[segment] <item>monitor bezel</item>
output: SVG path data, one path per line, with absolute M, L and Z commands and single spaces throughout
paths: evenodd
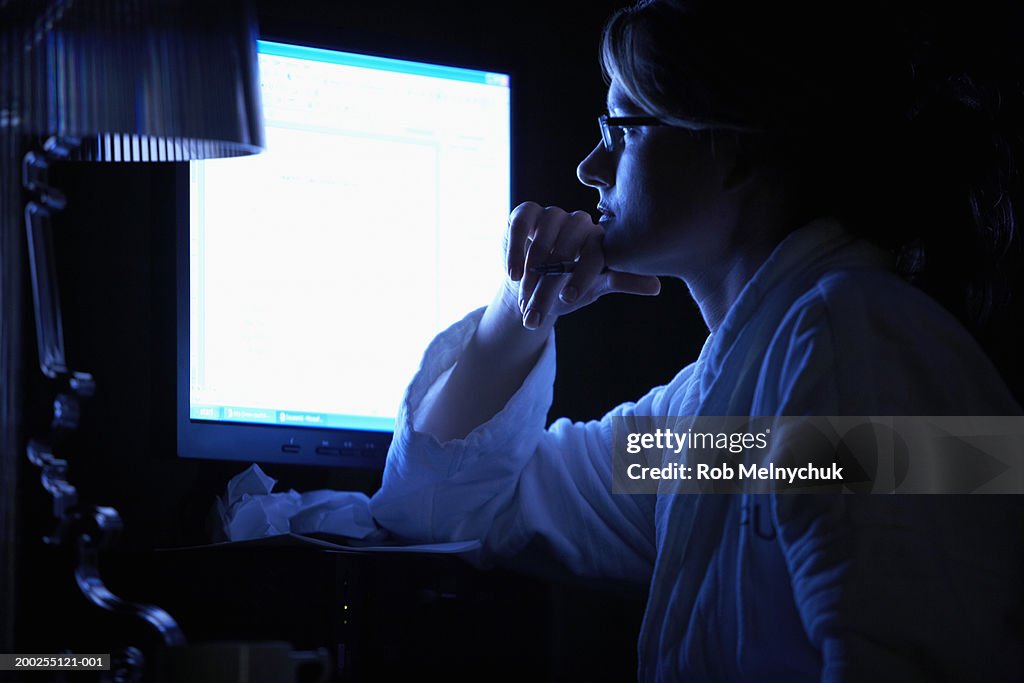
M 192 419 L 190 412 L 190 348 L 190 273 L 189 250 L 190 228 L 190 164 L 182 163 L 176 170 L 175 264 L 176 300 L 176 414 L 177 454 L 179 458 L 321 466 L 358 469 L 382 469 L 394 433 L 291 425 L 272 425 Z M 420 57 L 405 57 L 392 54 L 378 54 L 339 47 L 326 47 L 315 42 L 289 40 L 267 35 L 259 39 L 271 42 L 424 63 L 432 63 Z M 508 75 L 511 93 L 513 69 L 497 69 L 460 64 L 451 66 Z M 510 149 L 510 177 L 513 168 Z M 513 107 L 510 100 L 510 127 Z

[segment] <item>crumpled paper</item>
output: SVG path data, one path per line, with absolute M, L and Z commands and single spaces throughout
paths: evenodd
M 265 474 L 258 465 L 254 464 L 228 481 L 225 498 L 217 498 L 217 512 L 223 537 L 214 540 L 239 541 L 290 533 L 303 534 L 322 532 L 363 540 L 380 540 L 388 535 L 377 526 L 369 512 L 369 498 L 364 493 L 353 491 L 319 490 L 302 493 L 291 490 L 286 492 L 272 493 L 276 480 Z

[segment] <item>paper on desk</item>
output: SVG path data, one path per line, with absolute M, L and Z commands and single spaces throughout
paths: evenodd
M 349 491 L 319 490 L 300 494 L 293 490 L 280 493 L 271 493 L 276 482 L 255 464 L 229 481 L 225 498 L 218 500 L 218 511 L 225 541 L 239 541 L 291 533 L 302 534 L 320 532 L 367 541 L 383 540 L 387 534 L 376 525 L 369 511 L 369 498 L 361 492 Z
M 390 539 L 386 531 L 376 525 L 369 511 L 369 499 L 364 493 L 351 491 L 319 490 L 300 494 L 293 490 L 281 493 L 272 493 L 276 481 L 254 464 L 229 481 L 225 497 L 216 501 L 223 534 L 218 540 L 234 545 L 304 546 L 349 552 L 380 553 L 425 553 L 457 555 L 475 564 L 479 563 L 481 544 L 478 540 L 423 544 L 403 544 Z

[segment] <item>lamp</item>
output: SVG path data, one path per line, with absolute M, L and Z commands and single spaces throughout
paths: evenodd
M 29 133 L 82 140 L 72 158 L 101 161 L 179 161 L 250 154 L 263 150 L 264 142 L 255 42 L 255 23 L 242 0 L 206 2 L 199 0 L 55 0 L 43 2 L 36 0 L 26 3 L 41 8 L 36 12 L 25 66 L 23 127 Z
M 80 401 L 95 390 L 90 374 L 70 369 L 66 360 L 53 246 L 52 216 L 64 207 L 64 195 L 49 183 L 48 170 L 52 161 L 182 161 L 257 153 L 264 145 L 253 14 L 245 0 L 0 0 L 0 351 L 0 615 L 0 651 L 12 651 L 13 615 L 16 453 L 25 439 L 21 433 L 20 310 L 25 234 L 27 241 L 40 368 L 57 386 L 50 432 L 27 441 L 28 458 L 41 469 L 42 483 L 52 497 L 56 527 L 47 542 L 78 544 L 77 584 L 89 601 L 107 610 L 131 613 L 154 626 L 167 646 L 183 642 L 174 620 L 159 608 L 126 603 L 106 589 L 96 568 L 96 554 L 120 530 L 120 518 L 111 507 L 83 506 L 67 476 L 68 462 L 60 447 L 61 437 L 78 427 Z M 139 671 L 141 653 L 129 647 L 121 662 L 126 675 Z M 24 212 L 26 232 L 21 234 L 19 170 L 23 187 L 32 196 Z

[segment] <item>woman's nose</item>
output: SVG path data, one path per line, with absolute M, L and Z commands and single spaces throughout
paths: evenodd
M 603 142 L 599 141 L 592 151 L 580 162 L 577 168 L 577 176 L 581 183 L 594 188 L 609 187 L 614 183 L 614 172 L 613 155 L 606 151 Z

